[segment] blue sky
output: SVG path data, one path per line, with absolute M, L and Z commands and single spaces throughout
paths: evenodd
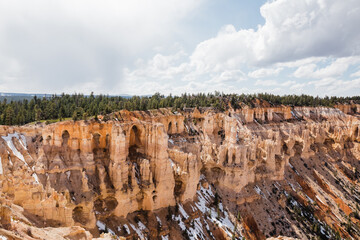
M 357 27 L 360 22 L 360 0 L 275 0 L 269 1 L 221 0 L 134 0 L 130 1 L 100 0 L 35 0 L 31 1 L 17 0 L 0 0 L 0 92 L 53 93 L 68 92 L 141 95 L 154 93 L 173 94 L 221 91 L 228 93 L 245 93 L 268 92 L 278 94 L 302 94 L 338 96 L 360 95 L 360 32 Z

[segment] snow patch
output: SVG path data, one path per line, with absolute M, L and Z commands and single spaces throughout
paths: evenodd
M 22 140 L 20 141 L 18 132 L 13 134 L 9 134 L 5 137 L 6 136 L 2 136 L 2 137 L 5 141 L 6 142 L 8 147 L 10 148 L 15 156 L 25 163 L 26 166 L 28 166 L 28 165 L 25 160 L 24 156 L 18 151 L 14 144 L 12 140 L 13 137 L 17 138 L 22 146 L 26 149 L 24 143 L 22 143 Z
M 146 228 L 146 226 L 140 221 L 139 220 L 138 225 L 140 230 L 145 230 Z
M 174 215 L 172 216 L 173 220 L 178 221 L 178 224 L 182 231 L 185 231 L 186 229 L 186 227 L 184 223 L 183 223 L 181 218 L 180 215 L 179 215 L 175 217 Z
M 156 215 L 157 222 L 158 222 L 161 227 L 162 225 L 161 219 L 157 216 Z
M 130 223 L 130 225 L 132 228 L 136 233 L 139 237 L 141 239 L 146 239 L 143 234 L 141 230 L 141 229 L 136 228 L 133 224 Z
M 66 171 L 65 173 L 67 177 L 68 181 L 69 180 L 71 175 L 71 171 Z
M 97 220 L 96 224 L 99 230 L 101 231 L 105 231 L 106 227 L 106 225 L 102 222 L 98 220 Z
M 178 204 L 180 213 L 182 214 L 185 219 L 188 219 L 189 217 L 185 210 L 184 210 L 182 205 L 180 204 Z
M 131 233 L 129 228 L 126 223 L 125 225 L 124 223 L 124 227 L 126 230 L 127 234 L 130 234 Z
M 39 184 L 39 181 L 38 177 L 36 173 L 33 173 L 32 176 L 34 179 L 36 184 Z

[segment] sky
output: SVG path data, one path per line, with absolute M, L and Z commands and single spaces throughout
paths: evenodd
M 165 0 L 22 0 L 0 0 L 0 92 L 33 93 L 78 93 L 146 95 L 158 92 L 163 94 L 202 93 L 218 91 L 226 93 L 240 93 L 306 94 L 324 96 L 347 96 L 360 95 L 360 0 L 354 0 Z

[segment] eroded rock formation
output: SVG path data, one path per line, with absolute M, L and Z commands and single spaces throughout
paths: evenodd
M 359 236 L 360 230 L 353 226 L 352 233 L 345 231 L 347 221 L 356 223 L 358 192 L 358 174 L 360 154 L 359 106 L 338 106 L 334 108 L 286 107 L 268 107 L 263 107 L 217 112 L 212 109 L 185 109 L 181 112 L 172 112 L 168 109 L 140 112 L 123 111 L 112 114 L 112 121 L 68 121 L 47 125 L 28 125 L 20 127 L 0 126 L 1 188 L 1 224 L 7 237 L 16 228 L 25 229 L 25 225 L 32 226 L 29 230 L 18 231 L 21 236 L 29 236 L 42 231 L 43 227 L 52 227 L 55 232 L 59 227 L 64 228 L 62 238 L 89 239 L 103 232 L 128 238 L 136 237 L 149 239 L 164 238 L 224 239 L 231 238 L 263 239 L 267 237 L 280 235 L 302 238 L 316 234 L 316 229 L 306 230 L 305 226 L 317 224 L 317 228 L 327 228 L 324 235 L 331 238 L 337 234 L 343 237 Z M 290 219 L 300 209 L 308 207 L 316 204 L 311 214 L 315 220 L 308 223 Z M 342 177 L 342 189 L 335 184 Z M 21 220 L 13 221 L 15 214 Z

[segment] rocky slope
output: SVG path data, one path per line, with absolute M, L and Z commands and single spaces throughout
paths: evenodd
M 359 217 L 360 188 L 358 180 L 360 176 L 360 120 L 359 116 L 360 106 L 340 105 L 335 108 L 284 107 L 263 107 L 217 112 L 211 109 L 188 109 L 173 113 L 167 109 L 142 112 L 123 111 L 112 114 L 112 121 L 68 121 L 47 125 L 29 125 L 18 127 L 0 126 L 0 148 L 1 220 L 0 237 L 11 239 L 91 239 L 95 237 L 107 238 L 144 239 L 263 239 L 271 237 L 309 239 L 316 237 L 323 239 L 360 238 Z

